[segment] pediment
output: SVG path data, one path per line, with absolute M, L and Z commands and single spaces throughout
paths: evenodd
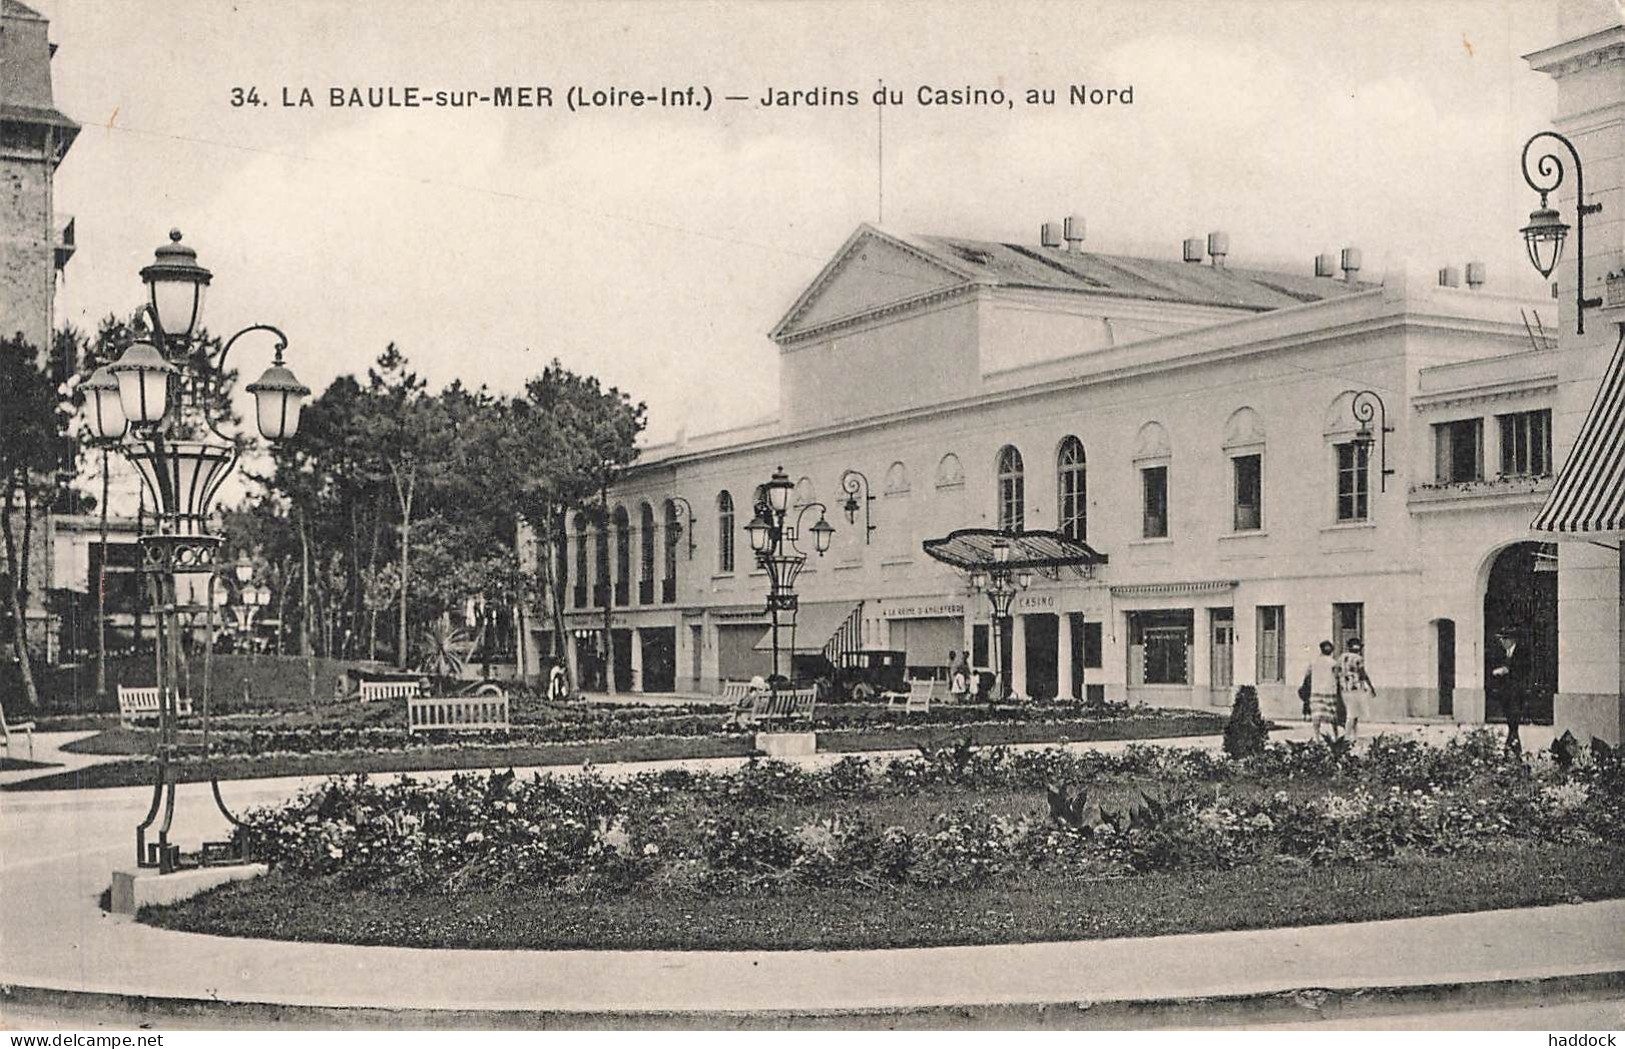
M 973 277 L 931 257 L 927 252 L 867 225 L 860 227 L 802 295 L 770 334 L 777 341 L 836 321 L 858 317 L 914 299 L 975 282 Z

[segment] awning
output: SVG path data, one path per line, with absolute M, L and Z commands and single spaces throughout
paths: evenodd
M 996 540 L 1003 539 L 1010 547 L 1009 558 L 1003 565 L 1013 571 L 1028 570 L 1053 570 L 1069 566 L 1081 574 L 1094 566 L 1106 563 L 1109 558 L 1083 542 L 1052 531 L 1005 532 L 993 529 L 959 529 L 942 538 L 924 541 L 923 548 L 929 556 L 941 562 L 966 571 L 986 570 L 998 563 L 993 553 Z
M 779 651 L 790 654 L 793 637 L 794 652 L 800 654 L 820 653 L 833 636 L 860 606 L 859 602 L 802 603 L 793 618 L 781 612 L 779 631 Z M 771 651 L 773 647 L 773 630 L 770 626 L 753 648 L 757 651 Z
M 1622 336 L 1578 436 L 1546 502 L 1530 527 L 1533 531 L 1578 536 L 1625 532 L 1625 330 Z

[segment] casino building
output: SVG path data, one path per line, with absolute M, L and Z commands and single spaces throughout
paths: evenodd
M 925 543 L 965 528 L 1056 533 L 1089 560 L 1041 573 L 1014 600 L 1007 639 L 1012 687 L 1028 697 L 1087 696 L 1173 706 L 1227 706 L 1237 684 L 1257 684 L 1266 713 L 1292 713 L 1306 658 L 1320 639 L 1364 638 L 1382 717 L 1495 718 L 1500 697 L 1485 692 L 1486 640 L 1507 622 L 1532 644 L 1537 712 L 1549 718 L 1557 685 L 1557 547 L 1529 530 L 1553 483 L 1552 412 L 1557 382 L 1550 303 L 1497 294 L 1479 263 L 1428 272 L 1363 273 L 1358 249 L 1307 260 L 1302 273 L 1265 272 L 1233 262 L 1225 233 L 1175 244 L 1167 259 L 1085 252 L 1081 219 L 1027 244 L 911 235 L 860 225 L 770 332 L 782 359 L 779 413 L 767 423 L 648 448 L 612 494 L 605 528 L 581 516 L 556 543 L 573 653 L 588 684 L 602 671 L 603 602 L 609 602 L 619 690 L 698 692 L 770 670 L 766 585 L 744 534 L 758 487 L 780 466 L 796 481 L 795 505 L 822 504 L 837 531 L 827 556 L 812 556 L 799 579 L 794 651 L 838 657 L 855 648 L 901 650 L 914 674 L 941 674 L 952 649 L 991 666 L 989 601 L 958 571 L 925 554 Z M 531 633 L 529 665 L 551 646 L 543 628 Z M 843 512 L 849 478 L 856 513 Z

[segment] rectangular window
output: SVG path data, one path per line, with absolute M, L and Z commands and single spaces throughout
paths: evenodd
M 1483 480 L 1482 439 L 1482 419 L 1473 418 L 1434 425 L 1436 472 L 1437 483 L 1456 483 Z
M 1286 659 L 1285 618 L 1283 606 L 1257 606 L 1257 679 L 1259 683 L 1284 681 Z
M 1190 683 L 1189 654 L 1193 636 L 1194 614 L 1191 610 L 1130 613 L 1131 684 L 1158 685 L 1186 685 Z
M 1552 474 L 1551 437 L 1551 413 L 1549 408 L 1535 411 L 1498 416 L 1501 444 L 1500 474 L 1507 476 L 1543 477 Z
M 1103 641 L 1103 624 L 1099 622 L 1084 622 L 1083 627 L 1083 664 L 1086 669 L 1098 669 L 1102 667 Z
M 1169 535 L 1167 473 L 1167 466 L 1142 468 L 1143 508 L 1143 538 L 1165 538 Z
M 1333 633 L 1332 638 L 1336 654 L 1341 655 L 1346 649 L 1346 642 L 1351 638 L 1364 638 L 1363 603 L 1335 603 L 1333 607 Z
M 1359 441 L 1336 445 L 1337 463 L 1337 520 L 1342 523 L 1368 520 L 1369 506 L 1368 470 L 1369 460 L 1369 446 Z
M 1261 455 L 1236 456 L 1232 459 L 1234 476 L 1234 531 L 1257 531 L 1262 528 L 1261 507 Z

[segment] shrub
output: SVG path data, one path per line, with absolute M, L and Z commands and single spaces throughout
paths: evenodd
M 1249 757 L 1261 752 L 1268 741 L 1268 725 L 1261 716 L 1256 688 L 1250 684 L 1238 687 L 1230 718 L 1225 727 L 1223 739 L 1224 752 L 1234 759 Z

